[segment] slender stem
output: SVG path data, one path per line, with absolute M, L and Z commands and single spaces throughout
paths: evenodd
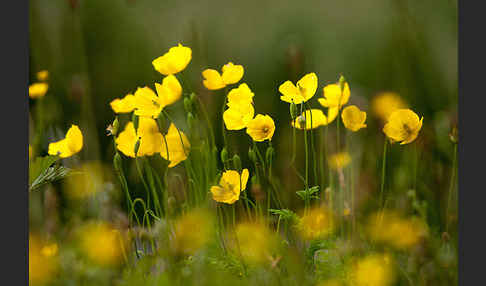
M 452 195 L 454 190 L 456 173 L 457 161 L 457 144 L 455 144 L 454 147 L 453 156 L 452 171 L 449 188 L 447 205 L 446 210 L 446 232 L 448 232 L 450 220 L 449 217 L 449 210 L 452 198 Z
M 304 111 L 304 122 L 305 120 L 304 129 L 304 134 L 305 154 L 305 190 L 306 194 L 305 205 L 305 212 L 307 212 L 309 202 L 308 197 L 309 186 L 308 183 L 309 169 L 308 162 L 309 158 L 308 157 L 308 151 L 307 132 L 307 124 L 306 119 L 307 121 L 305 110 Z
M 385 183 L 386 164 L 387 148 L 388 141 L 385 137 L 384 147 L 383 149 L 382 168 L 381 179 L 380 198 L 380 207 L 384 207 L 383 204 L 384 187 Z

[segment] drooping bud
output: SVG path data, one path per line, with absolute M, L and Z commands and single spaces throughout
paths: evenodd
M 139 123 L 139 118 L 134 112 L 132 116 L 132 120 L 134 127 L 134 128 L 137 133 L 138 129 Z
M 292 100 L 292 103 L 290 105 L 290 111 L 291 119 L 294 120 L 295 120 L 296 117 L 297 119 L 298 114 L 298 110 L 296 105 Z
M 233 157 L 233 164 L 235 169 L 239 172 L 241 172 L 242 168 L 241 160 L 239 156 L 236 153 Z
M 339 82 L 340 87 L 341 91 L 343 91 L 345 86 L 346 80 L 343 75 L 340 75 Z
M 226 148 L 224 147 L 221 152 L 220 155 L 221 161 L 224 163 L 228 161 L 228 152 Z
M 196 97 L 197 97 L 195 93 L 193 91 L 190 95 L 190 100 L 192 104 L 196 104 L 195 103 L 197 99 Z
M 256 163 L 258 161 L 257 156 L 255 152 L 251 146 L 248 151 L 248 156 L 252 162 Z
M 134 148 L 134 152 L 135 156 L 137 156 L 140 145 L 140 143 L 141 137 L 139 137 L 135 144 Z
M 115 171 L 120 172 L 121 172 L 122 168 L 122 159 L 119 153 L 117 151 L 114 157 L 113 162 L 115 170 Z

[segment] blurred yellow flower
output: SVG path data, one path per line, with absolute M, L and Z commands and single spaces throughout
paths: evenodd
M 317 89 L 318 82 L 317 75 L 314 73 L 307 74 L 298 81 L 295 86 L 290 80 L 285 82 L 279 86 L 279 91 L 282 95 L 280 98 L 282 101 L 290 103 L 299 104 L 307 101 L 314 96 Z
M 38 98 L 44 97 L 48 89 L 48 84 L 46 83 L 34 83 L 29 86 L 29 97 L 33 99 Z
M 237 225 L 235 233 L 236 237 L 232 245 L 232 247 L 237 255 L 241 254 L 244 261 L 248 263 L 263 263 L 270 260 L 272 253 L 276 251 L 277 242 L 277 238 L 274 232 L 272 232 L 264 223 L 248 222 L 244 222 Z
M 179 43 L 178 46 L 171 47 L 168 52 L 152 61 L 152 64 L 157 71 L 164 75 L 172 75 L 178 73 L 186 68 L 192 58 L 192 50 L 188 47 L 186 47 Z
M 320 126 L 324 126 L 327 125 L 327 119 L 326 115 L 324 115 L 323 111 L 319 109 L 310 109 L 312 110 L 307 110 L 302 114 L 296 118 L 296 120 L 291 121 L 291 125 L 295 128 L 302 129 L 308 129 L 306 130 L 317 128 Z
M 371 239 L 376 242 L 384 243 L 399 249 L 408 249 L 420 242 L 421 238 L 428 236 L 428 230 L 426 225 L 423 221 L 416 217 L 409 218 L 405 218 L 395 211 L 388 210 L 381 213 L 376 213 L 370 216 L 368 220 L 367 231 Z
M 240 192 L 245 190 L 247 182 L 249 177 L 249 173 L 248 169 L 243 169 L 241 176 L 238 172 L 234 170 L 230 170 L 223 172 L 222 176 L 220 180 L 219 185 L 210 187 L 210 189 L 212 196 L 215 201 L 223 203 L 232 204 L 238 200 L 240 195 Z
M 171 168 L 175 166 L 181 162 L 187 159 L 191 146 L 189 141 L 186 135 L 181 131 L 177 129 L 175 125 L 172 122 L 169 127 L 168 133 L 164 136 L 166 140 L 162 139 L 162 144 L 160 154 L 164 159 L 170 161 L 168 167 Z
M 340 152 L 332 155 L 331 154 L 328 160 L 329 167 L 335 170 L 341 169 L 346 167 L 347 166 L 348 166 L 351 161 L 351 157 L 348 152 L 343 151 L 345 152 Z
M 270 116 L 266 115 L 259 114 L 250 121 L 247 125 L 246 133 L 256 142 L 261 142 L 265 140 L 271 140 L 273 136 L 275 129 L 275 124 L 273 120 Z
M 49 76 L 49 72 L 46 70 L 42 70 L 38 72 L 37 72 L 36 76 L 39 81 L 45 81 L 47 80 Z
M 213 222 L 213 218 L 207 210 L 201 209 L 196 209 L 179 217 L 174 223 L 174 235 L 173 246 L 172 248 L 176 253 L 188 255 L 193 255 L 200 249 L 209 242 L 214 228 Z
M 351 105 L 344 108 L 341 115 L 345 127 L 350 130 L 354 132 L 358 131 L 359 129 L 364 128 L 367 126 L 364 122 L 366 121 L 366 112 L 362 111 L 357 107 L 355 105 Z
M 319 103 L 324 107 L 336 107 L 340 108 L 347 103 L 350 97 L 350 90 L 347 81 L 344 85 L 343 91 L 342 92 L 339 83 L 326 85 L 323 90 L 323 98 L 318 99 Z
M 222 72 L 221 76 L 217 70 L 211 69 L 207 69 L 202 72 L 202 76 L 204 77 L 203 84 L 207 89 L 212 90 L 217 90 L 223 88 L 227 85 L 237 83 L 242 78 L 244 73 L 244 69 L 242 65 L 235 65 L 231 62 L 229 62 L 222 67 Z
M 63 180 L 64 186 L 63 191 L 65 191 L 68 198 L 73 200 L 78 199 L 82 199 L 87 198 L 104 189 L 104 185 L 107 180 L 110 173 L 110 170 L 99 161 L 90 161 L 88 162 L 84 162 L 79 169 L 76 169 L 77 172 L 73 173 L 72 175 L 67 177 Z
M 182 88 L 177 78 L 173 75 L 169 75 L 164 78 L 161 84 L 155 83 L 157 94 L 152 90 L 148 87 L 138 88 L 134 95 L 135 114 L 139 116 L 157 118 L 162 110 L 164 108 L 180 99 L 182 94 Z
M 397 109 L 389 116 L 388 121 L 384 126 L 383 131 L 386 135 L 393 142 L 400 142 L 401 145 L 410 143 L 415 140 L 422 126 L 423 117 L 419 119 L 418 115 L 409 109 Z
M 123 250 L 125 247 L 125 241 L 118 230 L 115 229 L 107 223 L 99 221 L 94 222 L 90 222 L 85 225 L 83 225 L 79 231 L 79 237 L 80 249 L 86 257 L 92 262 L 102 266 L 113 266 L 118 264 L 121 262 L 123 255 Z
M 132 94 L 128 94 L 123 98 L 121 99 L 117 98 L 110 102 L 110 105 L 112 109 L 115 113 L 128 113 L 132 112 L 135 108 L 135 96 Z
M 387 121 L 389 116 L 397 109 L 403 109 L 408 108 L 406 103 L 397 93 L 391 92 L 383 92 L 374 97 L 373 98 L 371 104 L 373 113 L 378 117 L 384 121 Z
M 299 233 L 303 239 L 310 240 L 324 237 L 332 233 L 333 229 L 333 219 L 332 214 L 327 208 L 323 206 L 319 206 L 311 209 L 300 218 L 297 227 Z
M 360 259 L 352 266 L 351 275 L 352 285 L 361 286 L 385 286 L 392 285 L 395 279 L 394 274 L 394 270 L 392 264 L 391 259 L 389 255 L 379 254 L 372 254 Z
M 83 145 L 83 136 L 78 126 L 73 124 L 67 132 L 65 138 L 59 141 L 55 142 L 49 144 L 48 149 L 48 155 L 59 155 L 60 158 L 66 158 L 71 156 L 77 153 L 82 149 Z
M 139 117 L 139 123 L 138 130 L 136 131 L 132 122 L 127 123 L 124 130 L 121 132 L 115 140 L 118 150 L 127 156 L 135 158 L 135 144 L 140 138 L 140 143 L 137 156 L 150 156 L 155 153 L 159 153 L 162 151 L 163 143 L 163 139 L 162 135 L 159 131 L 156 121 L 153 119 L 145 117 Z
M 42 285 L 46 284 L 52 280 L 56 274 L 59 268 L 58 249 L 58 245 L 55 243 L 48 243 L 35 234 L 31 234 L 29 237 L 29 285 Z

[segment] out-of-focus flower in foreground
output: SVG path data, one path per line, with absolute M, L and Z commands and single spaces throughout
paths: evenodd
M 333 232 L 333 217 L 331 212 L 327 208 L 323 206 L 319 206 L 311 209 L 300 217 L 297 227 L 298 232 L 303 239 L 310 240 L 326 237 L 328 235 Z
M 416 139 L 421 128 L 422 127 L 423 117 L 420 120 L 416 113 L 409 109 L 397 109 L 389 116 L 388 121 L 384 126 L 383 131 L 386 135 L 393 142 L 400 142 L 400 145 L 407 144 L 412 142 Z
M 119 264 L 123 257 L 123 252 L 125 248 L 125 239 L 121 236 L 120 232 L 105 222 L 98 221 L 94 221 L 83 225 L 79 231 L 79 237 L 80 249 L 85 256 L 91 261 L 102 266 L 113 266 Z
M 83 136 L 81 131 L 78 126 L 73 124 L 67 132 L 65 138 L 59 141 L 55 142 L 49 144 L 48 149 L 48 155 L 58 155 L 62 158 L 66 158 L 71 156 L 77 153 L 82 149 L 83 145 Z
M 37 82 L 39 83 L 34 83 L 29 86 L 29 97 L 33 99 L 38 98 L 44 97 L 48 89 L 48 84 L 43 82 Z
M 345 152 L 341 152 L 331 155 L 328 159 L 328 163 L 330 168 L 336 170 L 338 170 L 344 168 L 349 165 L 351 161 L 351 157 L 349 153 L 344 151 Z
M 192 255 L 206 245 L 211 238 L 212 230 L 214 229 L 213 218 L 207 210 L 201 209 L 196 209 L 183 215 L 174 221 L 174 232 L 173 249 L 176 253 L 188 255 Z
M 236 238 L 233 242 L 232 247 L 236 255 L 240 254 L 244 261 L 248 263 L 263 263 L 267 261 L 269 262 L 272 255 L 276 250 L 277 240 L 275 233 L 270 230 L 267 226 L 261 223 L 251 222 L 244 222 L 237 225 L 235 233 Z
M 361 286 L 385 286 L 392 285 L 395 279 L 395 276 L 392 259 L 389 255 L 385 254 L 370 254 L 365 257 L 358 260 L 352 265 L 351 275 L 352 285 Z
M 376 116 L 384 121 L 387 121 L 389 116 L 397 109 L 404 109 L 408 107 L 406 103 L 397 93 L 391 92 L 382 92 L 377 95 L 373 98 L 371 103 L 372 111 Z
M 284 102 L 298 104 L 306 102 L 313 97 L 317 89 L 318 83 L 317 75 L 314 73 L 309 73 L 302 77 L 295 86 L 289 79 L 279 86 L 279 92 L 283 95 L 279 98 Z
M 366 112 L 362 111 L 357 107 L 355 105 L 351 105 L 344 108 L 341 115 L 343 122 L 344 126 L 348 129 L 354 132 L 358 131 L 359 129 L 364 128 L 368 125 L 365 124 L 366 118 Z
M 211 69 L 207 69 L 202 72 L 203 79 L 203 84 L 207 89 L 212 90 L 216 90 L 221 89 L 227 86 L 227 85 L 234 84 L 240 81 L 244 73 L 244 69 L 242 65 L 236 65 L 231 62 L 229 62 L 222 67 L 222 75 L 217 70 Z
M 170 75 L 178 73 L 186 68 L 192 58 L 192 51 L 190 47 L 186 47 L 179 43 L 178 46 L 171 47 L 168 52 L 152 61 L 152 64 L 157 71 L 164 75 Z
M 267 140 L 271 140 L 273 136 L 275 129 L 275 124 L 272 118 L 268 115 L 257 114 L 249 123 L 248 122 L 246 131 L 249 136 L 254 140 L 252 141 L 261 142 Z
M 166 140 L 162 139 L 162 144 L 160 154 L 164 159 L 170 161 L 168 167 L 171 168 L 183 161 L 186 160 L 189 154 L 191 146 L 189 141 L 185 133 L 180 130 L 172 123 L 171 123 L 168 130 L 168 134 L 164 135 L 165 139 Z
M 241 176 L 236 170 L 230 170 L 223 172 L 218 186 L 211 186 L 210 190 L 215 201 L 223 203 L 232 204 L 238 200 L 239 200 L 240 193 L 246 189 L 247 182 L 249 177 L 249 173 L 248 169 L 243 169 Z
M 49 243 L 43 240 L 36 234 L 30 234 L 29 237 L 29 285 L 43 285 L 47 283 L 53 279 L 57 272 L 59 267 L 58 254 L 58 245 L 55 243 Z
M 104 187 L 106 176 L 110 175 L 110 170 L 100 162 L 96 161 L 92 161 L 83 163 L 76 173 L 69 176 L 64 180 L 64 186 L 63 190 L 65 190 L 67 197 L 71 199 L 83 199 L 92 196 L 103 189 Z
M 153 119 L 145 117 L 139 117 L 139 123 L 138 130 L 135 130 L 134 124 L 131 122 L 127 123 L 124 130 L 119 134 L 115 141 L 118 149 L 120 151 L 127 156 L 135 158 L 135 146 L 140 139 L 139 145 L 140 144 L 137 152 L 137 156 L 149 156 L 162 151 L 163 138 L 161 133 L 159 131 L 156 121 Z
M 36 76 L 39 81 L 44 81 L 48 80 L 49 74 L 50 73 L 46 70 L 42 70 L 38 72 L 37 72 Z

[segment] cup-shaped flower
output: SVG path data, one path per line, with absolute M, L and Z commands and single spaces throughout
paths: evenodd
M 372 98 L 371 106 L 373 113 L 376 116 L 386 122 L 388 118 L 395 110 L 400 109 L 404 109 L 408 108 L 407 104 L 397 93 L 391 92 L 383 92 Z
M 207 89 L 212 90 L 216 90 L 221 89 L 231 84 L 237 83 L 242 78 L 244 73 L 244 69 L 242 65 L 236 65 L 231 62 L 229 62 L 222 67 L 222 75 L 217 70 L 211 69 L 207 69 L 202 72 L 203 79 L 203 84 Z
M 188 47 L 186 47 L 179 43 L 178 46 L 170 48 L 168 52 L 152 61 L 154 68 L 159 72 L 164 75 L 170 75 L 178 73 L 186 68 L 192 58 L 192 50 Z
M 177 78 L 173 75 L 169 75 L 163 79 L 162 84 L 155 83 L 157 94 L 152 90 L 148 87 L 138 88 L 134 95 L 135 109 L 135 114 L 142 117 L 148 117 L 157 118 L 162 110 L 162 109 L 180 99 L 182 94 L 182 88 Z
M 253 102 L 254 93 L 251 90 L 246 83 L 241 83 L 237 88 L 233 88 L 228 94 L 228 101 L 227 106 L 231 108 L 232 107 L 246 106 L 252 104 Z
M 342 91 L 339 83 L 332 84 L 326 85 L 323 89 L 323 98 L 318 99 L 319 103 L 324 107 L 336 107 L 341 108 L 349 101 L 350 95 L 350 91 L 349 86 L 347 82 L 344 83 L 344 88 Z
M 307 130 L 317 128 L 321 126 L 327 125 L 327 116 L 325 115 L 324 114 L 322 110 L 318 109 L 310 109 L 312 110 L 307 110 L 302 114 L 298 116 L 295 120 L 291 122 L 291 124 L 294 128 L 303 129 L 305 128 Z
M 29 88 L 29 97 L 33 99 L 38 98 L 44 97 L 48 89 L 48 85 L 47 83 L 39 82 L 40 83 L 35 83 L 30 85 Z
M 121 98 L 117 98 L 111 101 L 110 105 L 113 111 L 118 114 L 121 113 L 128 113 L 132 112 L 135 108 L 136 107 L 135 102 L 135 96 L 132 94 L 127 94 L 125 97 Z
M 232 204 L 238 200 L 241 192 L 245 190 L 249 176 L 249 171 L 245 168 L 240 175 L 237 171 L 233 170 L 224 171 L 219 182 L 219 185 L 210 187 L 210 189 L 212 196 L 215 201 L 228 204 Z
M 258 114 L 247 124 L 246 133 L 254 140 L 252 141 L 261 142 L 265 140 L 271 140 L 273 136 L 275 129 L 275 124 L 273 120 L 270 116 L 266 115 Z
M 181 162 L 187 159 L 189 154 L 191 145 L 186 135 L 180 130 L 172 123 L 171 123 L 168 130 L 168 134 L 164 135 L 165 139 L 166 140 L 162 139 L 162 145 L 161 149 L 160 154 L 164 159 L 169 161 L 168 167 L 170 168 L 174 167 Z
M 226 110 L 223 114 L 223 118 L 225 125 L 228 130 L 240 130 L 247 127 L 249 123 L 253 118 L 254 114 L 254 108 L 252 104 L 247 105 L 240 105 L 232 107 Z
M 71 156 L 77 153 L 82 149 L 83 145 L 83 136 L 81 131 L 78 126 L 73 124 L 67 132 L 65 138 L 59 141 L 55 142 L 49 144 L 48 149 L 48 155 L 59 155 L 60 158 L 66 158 Z
M 124 130 L 119 134 L 115 141 L 118 150 L 127 156 L 135 158 L 135 146 L 138 140 L 140 140 L 140 144 L 137 152 L 137 156 L 149 156 L 162 151 L 163 141 L 162 135 L 159 131 L 156 121 L 153 119 L 144 117 L 140 117 L 139 120 L 138 130 L 135 130 L 134 124 L 131 122 L 127 123 Z
M 317 89 L 318 81 L 316 73 L 309 73 L 304 76 L 298 81 L 295 86 L 291 81 L 286 81 L 279 86 L 279 92 L 283 95 L 279 98 L 283 101 L 290 103 L 299 104 L 307 101 L 314 96 Z
M 37 72 L 36 76 L 39 81 L 44 81 L 48 80 L 49 74 L 50 73 L 46 70 L 42 70 L 38 72 Z
M 401 145 L 411 143 L 416 139 L 421 128 L 422 127 L 423 117 L 420 120 L 416 113 L 409 109 L 397 109 L 389 116 L 388 121 L 384 126 L 383 131 L 386 135 L 393 142 L 400 142 Z
M 353 105 L 344 108 L 341 115 L 344 125 L 346 128 L 354 132 L 358 131 L 359 129 L 364 128 L 368 125 L 365 124 L 366 118 L 366 112 L 360 110 L 357 106 Z

